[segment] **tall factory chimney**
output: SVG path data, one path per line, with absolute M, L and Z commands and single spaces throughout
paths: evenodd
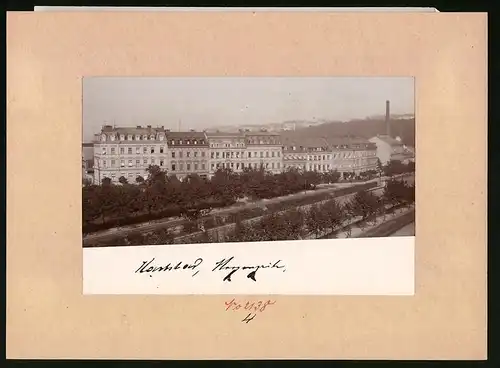
M 386 134 L 387 136 L 391 136 L 390 121 L 390 102 L 388 99 L 386 102 L 386 113 L 385 118 L 386 130 Z

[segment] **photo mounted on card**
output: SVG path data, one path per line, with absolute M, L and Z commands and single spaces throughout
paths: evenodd
M 183 294 L 414 295 L 415 198 L 415 150 L 414 77 L 406 77 L 108 77 L 84 76 L 82 80 L 83 105 L 82 184 L 83 294 Z

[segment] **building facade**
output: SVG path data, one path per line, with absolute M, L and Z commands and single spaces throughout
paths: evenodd
M 219 169 L 228 168 L 236 172 L 241 172 L 246 168 L 262 168 L 276 174 L 293 167 L 305 171 L 314 171 L 325 173 L 331 170 L 336 170 L 340 173 L 353 173 L 357 175 L 362 172 L 377 169 L 377 154 L 385 150 L 386 146 L 358 138 L 347 137 L 337 138 L 298 138 L 294 140 L 284 139 L 279 133 L 264 131 L 253 132 L 249 131 L 229 132 L 172 132 L 161 127 L 115 127 L 106 124 L 95 137 L 94 146 L 94 184 L 100 184 L 105 177 L 118 184 L 120 177 L 125 177 L 129 183 L 135 183 L 138 177 L 148 178 L 147 168 L 151 165 L 156 165 L 170 175 L 174 175 L 181 180 L 190 174 L 196 174 L 202 177 L 210 177 Z
M 134 183 L 139 176 L 143 177 L 147 177 L 147 168 L 151 165 L 157 165 L 163 169 L 167 169 L 168 159 L 168 148 L 166 138 L 166 132 L 163 127 L 153 128 L 151 126 L 143 127 L 139 126 L 133 127 L 114 127 L 110 125 L 104 125 L 100 133 L 95 135 L 94 140 L 94 180 L 95 184 L 101 184 L 104 178 L 109 178 L 114 183 L 118 182 L 120 177 L 125 177 L 129 183 Z
M 273 173 L 277 173 L 281 172 L 283 168 L 282 145 L 281 134 L 273 132 L 261 131 L 259 132 L 244 132 L 246 148 L 246 158 L 248 167 L 256 168 L 263 167 L 264 169 Z
M 232 133 L 216 132 L 206 133 L 209 146 L 210 155 L 209 160 L 209 175 L 211 176 L 219 169 L 223 169 L 228 168 L 236 172 L 241 172 L 244 168 L 248 167 L 245 136 L 242 132 Z
M 204 178 L 208 177 L 209 171 L 209 147 L 207 138 L 205 132 L 166 132 L 169 154 L 169 163 L 167 167 L 168 175 L 174 175 L 181 180 L 190 174 L 196 174 Z

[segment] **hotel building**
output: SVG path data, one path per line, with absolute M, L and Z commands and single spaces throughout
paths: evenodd
M 94 140 L 94 182 L 101 185 L 103 178 L 109 178 L 114 182 L 118 182 L 119 178 L 123 176 L 127 179 L 129 183 L 135 183 L 137 176 L 147 177 L 147 173 L 146 169 L 151 165 L 157 165 L 161 168 L 167 168 L 168 152 L 165 131 L 163 127 L 158 128 L 135 126 L 137 127 L 114 127 L 110 125 L 104 125 L 100 133 L 95 135 Z
M 209 172 L 209 147 L 207 138 L 204 132 L 169 132 L 168 130 L 166 134 L 169 153 L 169 163 L 167 167 L 167 171 L 169 175 L 174 175 L 181 180 L 189 174 L 196 174 L 202 177 L 207 177 Z
M 222 169 L 229 168 L 236 172 L 241 172 L 246 166 L 248 168 L 245 139 L 245 135 L 241 132 L 226 133 L 224 132 L 206 132 L 206 136 L 209 146 L 210 155 L 209 160 L 209 176 L 213 175 L 218 169 Z
M 261 167 L 273 173 L 278 173 L 282 171 L 283 167 L 282 146 L 282 142 L 280 134 L 278 133 L 264 131 L 256 132 L 244 132 L 246 147 L 246 155 L 248 167 L 257 168 Z

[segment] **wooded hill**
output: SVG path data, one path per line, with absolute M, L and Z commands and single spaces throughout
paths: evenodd
M 315 126 L 302 128 L 298 128 L 294 131 L 283 131 L 281 134 L 286 138 L 295 139 L 308 138 L 354 136 L 368 139 L 379 134 L 386 134 L 385 119 L 366 119 L 364 120 L 354 120 L 347 122 L 330 122 Z M 415 118 L 409 119 L 390 120 L 391 134 L 394 137 L 399 136 L 406 145 L 415 147 Z

